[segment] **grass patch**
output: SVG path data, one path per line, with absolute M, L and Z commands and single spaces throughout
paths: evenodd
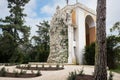
M 117 68 L 111 70 L 114 72 L 120 73 L 120 64 L 118 64 Z

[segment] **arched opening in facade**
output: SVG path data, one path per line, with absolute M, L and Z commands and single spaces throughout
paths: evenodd
M 95 42 L 96 37 L 95 34 L 95 23 L 92 17 L 93 16 L 87 15 L 85 19 L 85 28 L 86 36 L 85 34 L 86 38 L 86 45 L 90 45 L 91 43 Z

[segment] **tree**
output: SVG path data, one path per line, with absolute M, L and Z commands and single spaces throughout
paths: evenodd
M 117 48 L 116 47 L 118 43 L 117 37 L 113 35 L 110 36 L 108 36 L 107 39 L 107 63 L 109 64 L 107 64 L 109 68 L 109 69 L 113 69 L 116 68 L 116 67 L 118 63 L 117 64 L 118 59 L 116 58 L 120 57 L 118 54 L 120 53 L 117 53 Z
M 115 33 L 110 35 L 112 36 L 109 36 L 108 40 L 109 38 L 109 43 L 106 45 L 109 45 L 107 49 L 109 49 L 109 51 L 107 52 L 114 54 L 116 55 L 114 57 L 113 55 L 109 56 L 110 58 L 108 58 L 108 62 L 111 58 L 113 59 L 114 59 L 111 63 L 110 65 L 112 66 L 109 68 L 115 68 L 119 62 L 120 60 L 120 22 L 116 22 L 110 30 L 112 32 L 113 32 Z M 115 64 L 115 65 L 114 66 L 114 64 Z
M 50 38 L 49 35 L 50 26 L 48 21 L 44 21 L 39 24 L 41 25 L 37 25 L 38 29 L 38 31 L 36 31 L 38 35 L 39 36 L 33 36 L 33 40 L 34 40 L 36 45 L 34 47 L 33 53 L 36 54 L 36 61 L 45 62 L 47 60 L 49 53 L 50 50 L 49 41 Z
M 112 32 L 117 31 L 118 33 L 118 37 L 120 37 L 120 22 L 116 22 L 112 28 L 109 30 Z
M 106 0 L 97 0 L 97 26 L 96 24 L 97 28 L 96 43 L 96 53 L 95 57 L 96 55 L 95 62 L 95 71 L 94 80 L 107 80 L 107 70 L 106 69 L 107 65 L 107 61 L 106 58 L 107 60 L 106 55 Z
M 28 0 L 7 0 L 8 2 L 8 6 L 10 14 L 9 16 L 5 17 L 5 19 L 0 19 L 0 21 L 2 24 L 1 26 L 0 24 L 0 28 L 2 28 L 2 33 L 3 31 L 2 38 L 0 40 L 0 44 L 2 45 L 1 48 L 1 53 L 6 54 L 8 54 L 2 58 L 6 58 L 8 63 L 9 61 L 13 62 L 16 62 L 17 60 L 13 58 L 17 57 L 13 55 L 17 55 L 15 54 L 19 52 L 20 54 L 21 52 L 19 50 L 19 46 L 23 44 L 28 42 L 30 40 L 28 40 L 30 28 L 28 26 L 24 25 L 24 17 L 27 15 L 23 13 L 24 8 L 25 4 L 26 4 L 30 1 Z

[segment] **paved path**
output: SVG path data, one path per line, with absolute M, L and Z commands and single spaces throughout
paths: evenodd
M 75 71 L 76 69 L 76 71 L 79 70 L 80 71 L 84 66 L 84 73 L 87 74 L 93 74 L 94 68 L 93 66 L 89 66 L 75 65 L 66 65 L 64 70 L 52 71 L 41 71 L 42 75 L 42 76 L 37 77 L 33 78 L 8 78 L 0 77 L 0 80 L 67 80 L 67 78 L 69 74 L 69 72 Z M 113 80 L 120 80 L 120 74 L 114 73 L 113 79 L 114 78 Z M 20 70 L 15 68 L 15 66 L 11 66 L 13 67 L 6 67 L 9 68 L 9 72 L 14 72 L 12 71 L 16 69 L 17 71 L 18 70 Z M 30 72 L 32 71 L 28 71 L 28 73 Z M 36 72 L 35 70 L 34 72 Z

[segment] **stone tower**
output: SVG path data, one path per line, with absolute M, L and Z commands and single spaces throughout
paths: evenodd
M 86 45 L 90 45 L 91 43 L 95 41 L 96 37 L 95 35 L 96 31 L 95 24 L 96 20 L 96 16 L 94 11 L 88 8 L 82 4 L 78 3 L 77 3 L 73 5 L 68 5 L 61 9 L 60 9 L 59 5 L 56 9 L 56 12 L 53 17 L 51 21 L 50 34 L 50 54 L 48 58 L 48 62 L 53 63 L 61 63 L 78 64 L 82 64 L 83 62 L 83 54 L 84 48 Z

